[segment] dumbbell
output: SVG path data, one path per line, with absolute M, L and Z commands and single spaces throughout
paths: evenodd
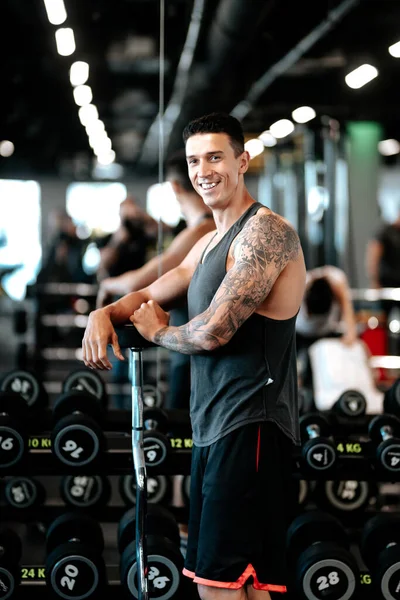
M 62 385 L 62 392 L 65 393 L 75 390 L 81 391 L 94 396 L 103 408 L 106 408 L 108 404 L 108 396 L 105 383 L 99 374 L 89 369 L 81 368 L 71 372 L 64 381 Z
M 143 423 L 144 427 L 143 438 L 143 447 L 146 466 L 159 466 L 165 461 L 169 454 L 171 446 L 169 439 L 165 434 L 168 428 L 168 418 L 167 413 L 158 407 L 145 407 L 143 409 Z
M 3 493 L 5 503 L 12 508 L 23 509 L 32 508 L 40 506 L 45 502 L 46 492 L 44 485 L 35 478 L 23 476 L 15 476 L 17 477 L 12 477 L 5 481 Z
M 301 437 L 303 443 L 301 453 L 305 466 L 312 471 L 329 471 L 334 467 L 337 457 L 335 445 L 328 437 L 330 434 L 330 425 L 328 420 L 324 415 L 317 413 L 310 413 L 301 416 L 299 420 L 300 425 Z
M 398 378 L 389 389 L 385 392 L 383 405 L 384 407 L 384 412 L 389 414 L 393 414 L 400 417 L 400 378 Z
M 0 596 L 1 600 L 7 600 L 15 597 L 15 591 L 20 582 L 20 569 L 19 564 L 22 554 L 22 544 L 20 539 L 16 532 L 9 528 L 5 528 L 0 531 Z
M 370 422 L 368 428 L 368 434 L 372 441 L 377 446 L 375 459 L 377 468 L 394 473 L 400 473 L 400 419 L 392 414 L 375 416 Z
M 166 508 L 149 503 L 146 518 L 146 536 L 148 575 L 148 590 L 150 599 L 168 600 L 174 597 L 180 585 L 183 562 L 183 558 L 180 548 L 180 537 L 178 524 L 171 513 Z M 135 541 L 136 533 L 136 510 L 134 506 L 126 512 L 121 519 L 118 526 L 118 547 L 121 554 L 120 565 L 121 582 L 128 594 L 135 598 L 139 597 L 137 577 L 136 545 Z
M 23 461 L 27 454 L 28 450 L 28 440 L 27 431 L 28 411 L 26 402 L 17 392 L 3 391 L 0 394 L 0 475 L 10 471 Z
M 350 419 L 366 415 L 367 403 L 365 396 L 357 390 L 349 389 L 342 393 L 332 407 L 332 411 L 338 415 Z
M 62 477 L 60 483 L 60 494 L 65 504 L 75 508 L 84 509 L 91 509 L 106 506 L 110 500 L 111 494 L 111 486 L 108 477 L 96 475 L 86 475 L 79 474 L 75 475 L 70 475 Z
M 99 523 L 87 515 L 71 512 L 67 512 L 56 518 L 49 526 L 46 535 L 46 545 L 47 555 L 45 566 L 46 582 L 54 597 L 75 600 L 80 600 L 96 598 L 104 594 L 104 589 L 106 582 L 106 569 L 102 554 L 104 547 L 104 542 L 102 529 Z
M 150 383 L 148 383 L 143 385 L 143 401 L 144 405 L 151 408 L 156 407 L 161 407 L 164 402 L 163 394 L 158 385 Z
M 399 600 L 400 596 L 400 516 L 388 513 L 382 513 L 373 517 L 367 521 L 362 532 L 360 542 L 360 548 L 362 557 L 365 563 L 372 573 L 372 583 L 379 597 L 388 600 Z
M 190 503 L 190 495 L 191 479 L 191 475 L 187 475 L 182 478 L 181 483 L 181 493 L 185 506 L 189 507 Z
M 376 486 L 370 481 L 346 480 L 337 480 L 333 481 L 329 480 L 327 481 L 317 481 L 315 487 L 314 494 L 314 498 L 318 506 L 322 509 L 341 517 L 347 515 L 352 516 L 364 513 L 372 498 L 377 496 L 377 491 Z
M 293 574 L 294 597 L 309 600 L 348 600 L 353 597 L 356 587 L 356 582 L 358 575 L 358 567 L 355 559 L 349 550 L 349 540 L 346 532 L 339 520 L 327 513 L 320 511 L 307 511 L 294 519 L 288 528 L 287 537 L 287 551 L 288 561 Z
M 70 467 L 79 468 L 94 464 L 99 461 L 106 445 L 104 433 L 101 426 L 104 418 L 103 409 L 95 396 L 79 390 L 71 390 L 60 395 L 55 401 L 53 408 L 53 420 L 54 424 L 51 433 L 52 451 L 57 460 Z
M 49 397 L 43 384 L 37 376 L 32 371 L 20 369 L 14 369 L 2 375 L 0 381 L 0 391 L 7 392 L 13 392 L 18 394 L 23 398 L 26 403 L 30 413 L 30 417 L 35 416 L 39 416 L 43 410 L 47 408 L 49 403 Z
M 166 504 L 170 500 L 171 492 L 171 484 L 169 479 L 163 475 L 153 475 L 147 477 L 147 502 L 154 504 Z M 130 505 L 136 505 L 136 481 L 134 475 L 122 475 L 119 480 L 119 489 L 120 495 L 125 504 Z

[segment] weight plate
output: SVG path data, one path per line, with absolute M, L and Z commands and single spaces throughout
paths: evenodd
M 13 597 L 14 589 L 15 591 L 15 580 L 13 574 L 7 569 L 4 566 L 0 566 L 0 600 L 6 600 Z
M 340 397 L 337 402 L 337 406 L 340 411 L 344 416 L 353 417 L 357 417 L 365 414 L 367 405 L 365 397 L 363 394 L 356 390 L 346 390 Z
M 153 432 L 145 432 L 143 438 L 143 448 L 146 466 L 158 466 L 162 464 L 165 460 L 167 456 L 168 452 L 168 446 L 169 442 L 167 438 L 156 432 L 152 431 Z
M 23 370 L 13 370 L 8 373 L 1 379 L 0 388 L 1 391 L 10 392 L 14 392 L 20 395 L 24 400 L 29 408 L 45 408 L 48 404 L 48 396 L 44 387 L 35 375 L 29 371 Z
M 65 503 L 80 508 L 87 508 L 107 504 L 111 492 L 109 483 L 107 479 L 103 477 L 95 475 L 73 475 L 64 477 L 61 481 L 61 485 L 60 489 L 61 495 Z
M 63 383 L 62 389 L 64 393 L 72 390 L 76 390 L 84 392 L 94 396 L 99 401 L 104 404 L 107 400 L 106 386 L 100 375 L 88 369 L 79 369 L 69 374 Z
M 25 440 L 19 431 L 15 427 L 0 424 L 0 470 L 14 466 L 21 460 L 25 453 L 26 449 Z M 11 420 L 7 419 L 7 417 L 3 417 L 4 422 L 6 420 L 11 424 Z
M 155 476 L 147 476 L 147 501 L 150 503 L 157 504 L 162 502 L 168 494 L 168 481 L 166 476 L 160 475 Z M 120 493 L 122 498 L 126 504 L 136 504 L 136 483 L 135 476 L 131 475 L 125 475 L 120 478 Z
M 41 503 L 44 498 L 44 490 L 39 482 L 27 477 L 15 477 L 6 482 L 5 488 L 5 498 L 9 505 L 15 508 L 25 509 Z
M 370 487 L 367 481 L 345 480 L 341 481 L 327 481 L 323 483 L 325 496 L 330 506 L 340 511 L 345 511 L 349 512 L 356 511 L 365 506 L 368 502 L 370 495 Z
M 97 424 L 91 418 L 76 415 L 72 415 L 61 420 L 53 430 L 51 434 L 52 447 L 52 451 L 59 460 L 68 466 L 81 467 L 92 463 L 99 458 L 104 446 L 104 434 Z

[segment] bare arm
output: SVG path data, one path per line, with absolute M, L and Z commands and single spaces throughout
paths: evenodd
M 260 305 L 270 292 L 276 280 L 288 263 L 298 257 L 300 250 L 299 236 L 288 223 L 274 214 L 261 214 L 251 217 L 233 244 L 234 266 L 228 271 L 208 308 L 185 325 L 180 327 L 165 327 L 153 333 L 153 341 L 169 349 L 188 354 L 194 354 L 214 350 L 226 344 L 243 323 Z
M 381 287 L 379 280 L 379 265 L 381 258 L 383 254 L 383 247 L 381 243 L 377 240 L 372 240 L 367 244 L 366 259 L 366 269 L 369 279 L 371 287 L 376 288 Z
M 351 293 L 347 278 L 343 271 L 339 280 L 336 278 L 330 281 L 334 293 L 340 306 L 343 321 L 345 325 L 345 329 L 342 340 L 346 343 L 351 344 L 357 339 L 357 327 L 355 313 L 351 296 Z

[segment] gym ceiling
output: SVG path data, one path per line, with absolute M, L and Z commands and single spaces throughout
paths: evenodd
M 165 0 L 164 65 L 160 76 L 160 0 L 64 0 L 68 19 L 59 26 L 49 23 L 43 0 L 4 0 L 1 4 L 0 105 L 0 140 L 11 140 L 16 148 L 11 157 L 0 157 L 0 177 L 39 178 L 45 176 L 85 177 L 94 157 L 85 128 L 80 121 L 69 76 L 70 65 L 77 60 L 89 63 L 88 84 L 92 90 L 93 100 L 116 154 L 116 161 L 130 174 L 157 174 L 159 155 L 159 128 L 156 120 L 160 99 L 169 116 L 164 122 L 164 148 L 166 153 L 182 146 L 181 131 L 188 120 L 214 110 L 232 112 L 240 118 L 247 134 L 257 136 L 279 118 L 291 118 L 292 109 L 307 104 L 316 110 L 318 119 L 325 115 L 338 120 L 343 128 L 348 120 L 379 120 L 383 127 L 383 137 L 400 139 L 400 61 L 389 54 L 388 47 L 400 40 L 400 0 L 322 0 L 318 2 L 289 0 Z M 350 89 L 345 82 L 345 75 L 363 63 L 368 63 L 378 68 L 378 77 L 360 89 Z M 73 28 L 76 50 L 71 56 L 61 56 L 56 50 L 55 31 L 60 27 Z

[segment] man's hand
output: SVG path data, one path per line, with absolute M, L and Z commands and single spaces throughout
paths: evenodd
M 105 278 L 100 284 L 100 285 L 96 299 L 96 308 L 103 308 L 112 302 L 113 298 L 113 294 L 108 291 L 107 286 L 108 278 Z
M 141 304 L 140 308 L 136 310 L 130 318 L 130 320 L 135 326 L 139 333 L 148 341 L 154 341 L 154 336 L 156 332 L 163 328 L 168 326 L 169 324 L 170 315 L 162 309 L 158 303 L 153 300 L 149 300 L 148 302 Z
M 356 342 L 358 338 L 356 332 L 350 331 L 352 332 L 348 332 L 341 337 L 341 342 L 347 346 L 350 346 Z
M 115 357 L 122 361 L 125 360 L 120 348 L 117 335 L 112 325 L 110 318 L 103 310 L 99 309 L 94 311 L 90 314 L 82 343 L 83 359 L 85 366 L 95 369 L 104 370 L 109 370 L 113 367 L 107 357 L 107 346 L 111 344 Z

